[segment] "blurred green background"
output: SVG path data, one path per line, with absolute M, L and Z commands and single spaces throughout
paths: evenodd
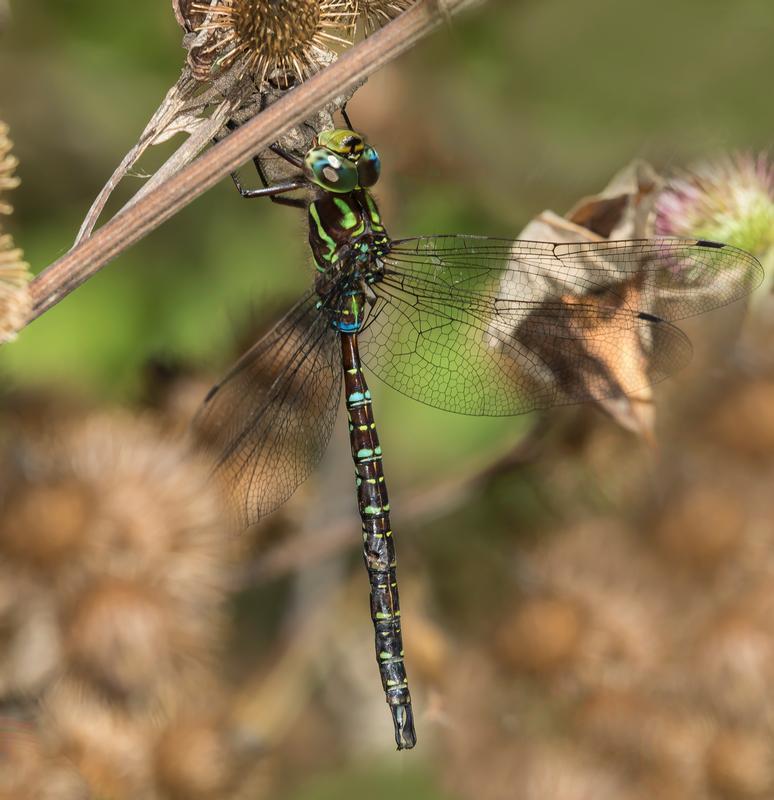
M 514 237 L 533 215 L 548 207 L 562 213 L 580 197 L 600 189 L 611 175 L 636 156 L 668 169 L 724 150 L 769 148 L 774 124 L 769 82 L 774 71 L 774 6 L 770 0 L 690 0 L 637 4 L 606 0 L 492 0 L 465 14 L 370 81 L 351 102 L 350 115 L 380 151 L 384 172 L 377 192 L 389 230 L 395 236 L 456 231 Z M 236 355 L 234 344 L 248 316 L 289 303 L 311 280 L 303 216 L 268 202 L 242 202 L 226 180 L 111 265 L 0 351 L 3 380 L 17 386 L 51 385 L 106 402 L 132 405 L 141 391 L 144 364 L 154 357 L 220 372 Z M 11 17 L 0 37 L 0 117 L 9 123 L 21 163 L 11 230 L 36 272 L 67 251 L 91 202 L 179 74 L 184 54 L 168 0 L 109 4 L 83 0 L 11 0 Z M 393 486 L 408 486 L 457 469 L 457 458 L 477 458 L 515 438 L 524 421 L 466 419 L 428 409 L 375 384 L 376 408 Z M 440 797 L 416 766 L 392 779 L 389 767 L 375 795 L 371 773 L 320 779 L 292 796 L 309 800 L 343 796 Z M 136 188 L 140 179 L 132 176 L 113 198 L 112 211 Z M 162 158 L 157 152 L 143 165 L 150 171 Z M 487 547 L 480 538 L 473 553 Z
M 638 155 L 667 168 L 720 150 L 765 148 L 774 128 L 774 112 L 765 87 L 774 69 L 774 11 L 769 1 L 652 3 L 645 8 L 608 0 L 585 3 L 494 0 L 463 16 L 371 81 L 351 104 L 352 116 L 380 150 L 385 171 L 378 192 L 392 235 L 455 232 L 515 236 L 532 215 L 548 207 L 563 213 L 578 197 L 599 189 L 616 170 Z M 65 384 L 123 403 L 137 394 L 141 367 L 151 356 L 211 365 L 216 373 L 231 359 L 240 321 L 265 306 L 276 308 L 302 290 L 310 278 L 302 216 L 271 204 L 243 203 L 226 180 L 25 331 L 19 342 L 0 353 L 0 366 L 11 381 Z M 181 67 L 180 31 L 165 1 L 104 6 L 82 1 L 11 2 L 12 20 L 2 38 L 0 116 L 9 122 L 22 165 L 12 229 L 36 272 L 66 251 L 93 197 L 125 152 L 131 147 Z M 459 439 L 466 449 L 499 436 L 503 422 L 459 419 L 423 408 L 377 386 L 387 445 L 421 441 L 404 468 L 422 470 L 456 452 Z M 128 178 L 109 210 L 132 192 L 141 178 Z M 142 166 L 151 170 L 162 155 L 156 152 Z

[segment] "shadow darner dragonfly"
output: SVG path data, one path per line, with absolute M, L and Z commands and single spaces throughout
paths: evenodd
M 307 209 L 310 245 L 316 271 L 314 285 L 208 394 L 196 426 L 218 450 L 217 467 L 230 487 L 244 523 L 251 524 L 283 503 L 318 463 L 329 440 L 344 389 L 375 632 L 377 661 L 399 749 L 413 748 L 416 738 L 402 642 L 394 541 L 380 446 L 363 366 L 400 392 L 437 408 L 471 415 L 513 415 L 561 404 L 593 400 L 642 388 L 669 375 L 686 363 L 691 351 L 687 338 L 671 321 L 710 310 L 746 295 L 763 277 L 757 260 L 741 250 L 708 241 L 671 239 L 558 244 L 458 235 L 389 239 L 370 189 L 380 177 L 380 157 L 362 135 L 347 128 L 321 132 L 304 155 L 271 148 L 299 170 L 296 178 L 260 189 L 246 189 L 233 177 L 243 197 L 267 197 Z M 312 192 L 308 202 L 284 195 L 300 188 Z

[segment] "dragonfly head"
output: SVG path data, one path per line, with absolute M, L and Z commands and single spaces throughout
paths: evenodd
M 379 177 L 381 164 L 376 150 L 368 144 L 362 135 L 347 129 L 336 129 L 320 133 L 316 138 L 313 146 L 307 153 L 304 160 L 304 171 L 307 178 L 315 184 L 326 191 L 342 194 L 350 192 L 358 188 L 366 188 L 375 184 Z

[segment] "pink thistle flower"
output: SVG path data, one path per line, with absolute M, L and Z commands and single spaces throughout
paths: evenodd
M 749 251 L 762 258 L 774 248 L 774 164 L 765 152 L 757 155 L 737 153 L 719 158 L 680 172 L 673 177 L 658 198 L 656 206 L 656 234 L 662 236 L 684 236 L 710 239 L 725 242 Z

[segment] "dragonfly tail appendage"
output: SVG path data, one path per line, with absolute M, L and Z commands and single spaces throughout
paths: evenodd
M 392 714 L 398 749 L 410 749 L 417 743 L 404 660 L 396 569 L 395 545 L 390 524 L 389 503 L 382 465 L 382 455 L 372 411 L 371 398 L 361 367 L 356 334 L 341 333 L 345 391 L 353 459 L 355 464 L 358 504 L 362 521 L 364 556 L 370 583 L 371 614 L 375 632 L 376 655 L 386 699 Z

